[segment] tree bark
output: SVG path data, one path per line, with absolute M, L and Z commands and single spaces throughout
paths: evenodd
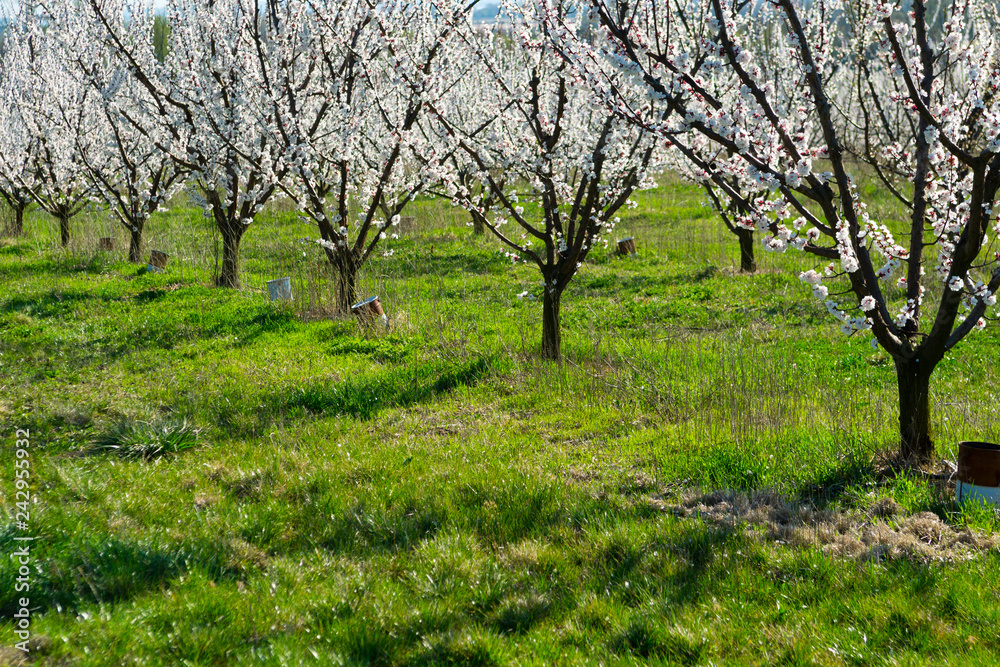
M 739 241 L 740 255 L 740 273 L 755 273 L 757 269 L 754 252 L 754 247 L 753 230 L 738 228 L 736 232 Z
M 930 432 L 930 414 L 929 391 L 930 379 L 933 365 L 909 359 L 895 359 L 899 398 L 900 454 L 903 459 L 923 464 L 933 461 L 934 447 Z
M 220 231 L 223 243 L 223 258 L 221 272 L 217 280 L 217 286 L 238 289 L 240 285 L 239 269 L 240 265 L 240 244 L 244 229 L 243 225 L 239 222 L 220 226 Z
M 558 361 L 561 357 L 560 305 L 561 291 L 551 290 L 546 286 L 543 303 L 542 354 L 544 358 Z
M 483 235 L 485 232 L 485 226 L 481 216 L 477 213 L 472 213 L 473 229 L 475 235 Z
M 60 214 L 59 217 L 61 247 L 65 247 L 69 244 L 70 238 L 69 216 L 65 214 Z
M 133 226 L 130 230 L 129 261 L 132 263 L 141 263 L 141 250 L 142 226 L 133 224 Z
M 351 313 L 351 306 L 357 301 L 357 286 L 356 288 L 358 266 L 352 255 L 347 252 L 338 255 L 335 265 L 338 277 L 337 294 L 337 308 L 340 313 L 347 314 Z

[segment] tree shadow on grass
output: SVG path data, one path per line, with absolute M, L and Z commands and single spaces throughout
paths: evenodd
M 161 288 L 150 288 L 142 291 L 136 294 L 134 298 L 136 303 L 142 305 L 148 304 L 157 301 L 172 292 L 173 290 Z
M 349 509 L 330 521 L 324 528 L 327 534 L 317 542 L 318 546 L 333 552 L 358 555 L 367 558 L 383 553 L 393 553 L 411 550 L 418 544 L 435 537 L 442 527 L 448 523 L 448 509 L 433 499 L 406 499 L 390 507 L 382 507 L 361 498 Z
M 814 478 L 800 487 L 796 495 L 799 503 L 807 501 L 819 509 L 823 509 L 832 503 L 840 502 L 853 489 L 875 483 L 879 477 L 875 464 L 870 457 L 860 452 L 852 452 L 835 466 L 825 469 Z
M 229 565 L 230 555 L 215 542 L 176 544 L 129 540 L 113 535 L 70 536 L 64 533 L 49 540 L 47 544 L 31 546 L 35 569 L 31 572 L 32 608 L 41 613 L 51 608 L 73 610 L 90 603 L 109 604 L 123 602 L 143 593 L 160 587 L 193 568 L 200 568 L 216 579 L 233 580 L 240 576 L 240 570 Z M 5 583 L 0 594 L 0 613 L 8 616 L 19 608 L 14 583 L 14 577 L 18 576 L 16 558 L 0 569 L 0 583 Z M 8 553 L 22 545 L 12 541 L 13 524 L 0 528 L 0 545 L 6 545 Z
M 597 591 L 614 592 L 628 607 L 641 608 L 651 595 L 649 587 L 641 584 L 650 574 L 649 552 L 656 550 L 670 554 L 679 566 L 668 573 L 662 573 L 653 588 L 661 589 L 653 596 L 663 596 L 673 607 L 696 603 L 703 598 L 714 577 L 713 570 L 718 555 L 731 545 L 744 543 L 747 538 L 739 531 L 727 526 L 704 523 L 687 523 L 679 525 L 677 533 L 645 545 L 637 544 L 624 539 L 612 540 L 598 551 L 591 567 L 593 579 L 591 585 Z M 640 510 L 636 516 L 643 516 Z
M 500 569 L 496 602 L 477 613 L 406 615 L 393 632 L 369 613 L 338 606 L 323 624 L 323 634 L 334 637 L 337 648 L 361 664 L 432 664 L 453 656 L 462 664 L 492 664 L 500 661 L 492 642 L 445 640 L 440 636 L 444 631 L 469 629 L 475 636 L 523 636 L 576 611 L 583 594 L 638 595 L 625 601 L 636 610 L 646 605 L 644 589 L 624 583 L 641 581 L 643 572 L 649 572 L 648 553 L 653 546 L 675 555 L 680 567 L 662 574 L 667 599 L 682 607 L 705 599 L 718 573 L 717 555 L 740 536 L 708 525 L 692 525 L 650 542 L 630 540 L 626 549 L 614 545 L 601 551 L 597 561 L 582 569 L 578 584 L 575 576 L 563 585 L 549 587 L 546 574 L 523 579 L 499 554 L 493 560 Z M 186 542 L 129 540 L 106 534 L 84 537 L 58 531 L 38 554 L 39 611 L 59 607 L 71 611 L 90 604 L 120 605 L 142 594 L 172 586 L 178 577 L 192 570 L 204 572 L 210 580 L 240 580 L 245 574 L 231 566 L 232 549 L 212 540 Z M 410 550 L 446 529 L 471 527 L 445 498 L 416 490 L 409 499 L 387 506 L 359 502 L 332 521 L 342 524 L 329 530 L 325 540 L 311 540 L 311 525 L 302 525 L 304 542 L 288 542 L 276 549 L 278 555 L 319 548 L 366 561 L 379 554 Z M 526 534 L 544 535 L 553 523 L 565 523 L 570 514 L 585 514 L 588 522 L 616 516 L 625 524 L 646 514 L 642 506 L 624 510 L 608 499 L 577 495 L 526 517 L 535 526 L 510 537 L 519 541 Z M 652 627 L 630 627 L 614 651 L 639 655 L 672 655 L 678 651 L 675 640 Z M 16 568 L 0 568 L 0 580 L 9 582 L 10 597 L 0 596 L 0 611 L 14 610 L 12 581 Z M 456 570 L 458 576 L 469 577 L 467 586 L 456 586 L 455 591 L 479 589 L 482 575 Z M 15 530 L 0 531 L 0 546 L 12 548 Z M 456 591 L 455 604 L 466 604 L 471 599 Z M 436 633 L 433 647 L 422 640 L 431 631 Z M 247 540 L 257 549 L 267 547 L 248 535 Z
M 246 347 L 265 334 L 276 332 L 287 332 L 297 328 L 299 321 L 295 314 L 287 310 L 279 310 L 269 306 L 265 310 L 254 316 L 246 319 L 242 326 L 237 347 Z
M 409 272 L 412 276 L 429 275 L 476 274 L 480 275 L 497 274 L 506 272 L 510 262 L 493 252 L 472 251 L 466 250 L 462 252 L 432 253 L 422 253 L 418 261 L 414 261 L 412 268 Z
M 40 256 L 36 254 L 33 248 L 19 245 L 0 247 L 0 259 L 12 258 L 21 258 L 20 262 L 0 263 L 0 276 L 15 278 L 34 278 L 44 273 L 52 276 L 65 275 L 77 275 L 83 273 L 98 274 L 107 273 L 110 263 L 107 257 L 99 254 L 88 257 L 72 254 Z M 35 259 L 25 259 L 29 254 L 34 255 Z
M 84 290 L 61 290 L 55 289 L 41 295 L 30 297 L 16 296 L 4 302 L 0 307 L 0 312 L 7 314 L 18 313 L 38 318 L 51 318 L 60 316 L 73 308 L 76 304 L 97 301 L 109 301 L 114 299 L 101 297 Z
M 364 664 L 436 664 L 451 657 L 461 658 L 457 664 L 502 664 L 492 642 L 473 641 L 474 637 L 499 636 L 518 641 L 543 627 L 561 624 L 563 619 L 576 616 L 586 599 L 613 597 L 641 615 L 652 599 L 662 600 L 672 609 L 698 605 L 710 598 L 718 578 L 728 576 L 719 564 L 719 555 L 744 543 L 747 538 L 735 531 L 709 524 L 687 524 L 649 541 L 622 538 L 592 552 L 582 545 L 582 553 L 593 554 L 584 567 L 566 577 L 539 561 L 535 574 L 503 555 L 525 539 L 548 534 L 554 525 L 563 525 L 575 514 L 587 524 L 616 516 L 624 525 L 647 514 L 641 505 L 625 510 L 609 499 L 576 496 L 568 504 L 560 502 L 539 510 L 522 501 L 524 529 L 505 536 L 490 552 L 494 569 L 472 570 L 454 576 L 467 577 L 468 586 L 454 585 L 454 604 L 437 607 L 426 598 L 414 598 L 424 613 L 408 616 L 390 631 L 367 611 L 352 610 L 348 619 L 338 618 L 333 623 L 352 629 L 337 636 L 348 638 L 335 642 L 350 658 Z M 375 515 L 353 509 L 343 530 L 337 531 L 337 539 L 324 541 L 320 547 L 364 560 L 386 551 L 409 550 L 441 533 L 457 529 L 479 533 L 492 526 L 492 505 L 479 506 L 483 499 L 469 488 L 431 510 L 423 508 L 424 497 L 413 497 L 412 510 L 383 509 Z M 702 651 L 701 643 L 673 635 L 655 622 L 633 624 L 608 646 L 615 653 L 645 657 L 666 656 L 683 664 L 695 664 Z M 672 555 L 677 566 L 661 571 L 651 553 L 655 550 Z M 408 530 L 400 532 L 400 519 L 415 514 Z M 495 588 L 496 594 L 484 605 L 484 588 Z M 464 609 L 457 613 L 436 613 L 441 609 Z M 651 576 L 656 580 L 651 586 L 641 584 Z M 523 501 L 533 494 L 522 488 Z M 385 539 L 405 534 L 406 540 Z
M 233 348 L 246 348 L 268 333 L 291 331 L 300 324 L 293 313 L 276 310 L 268 304 L 260 309 L 250 313 L 227 314 L 199 320 L 165 317 L 150 321 L 141 321 L 127 332 L 108 337 L 94 339 L 91 345 L 96 348 L 121 340 L 107 356 L 117 358 L 129 353 L 152 349 L 170 350 L 180 342 L 198 339 L 206 340 L 229 335 L 237 337 L 231 344 Z
M 473 616 L 453 634 L 469 638 L 480 633 L 510 637 L 515 641 L 537 631 L 546 624 L 557 625 L 567 616 L 576 614 L 581 600 L 588 592 L 602 596 L 625 596 L 627 604 L 639 612 L 648 605 L 649 600 L 638 586 L 626 587 L 624 583 L 639 579 L 643 552 L 611 564 L 610 571 L 604 571 L 605 563 L 592 563 L 588 570 L 603 570 L 602 574 L 594 577 L 585 574 L 576 590 L 553 590 L 534 582 L 512 585 L 502 593 L 493 608 L 477 618 Z M 678 571 L 663 575 L 666 602 L 674 609 L 698 604 L 711 596 L 711 587 L 717 572 L 715 566 L 716 556 L 741 538 L 732 532 L 703 525 L 680 533 L 660 545 L 686 562 Z M 412 655 L 410 664 L 438 664 L 424 661 L 430 658 L 454 655 L 462 659 L 456 664 L 494 664 L 502 661 L 487 643 L 449 641 L 441 639 L 441 630 L 450 626 L 447 617 L 438 621 L 442 628 L 434 628 L 434 619 L 422 614 L 392 636 L 384 632 L 370 634 L 364 647 L 344 646 L 353 659 L 363 660 L 370 656 L 371 646 L 378 645 L 381 656 L 389 661 L 401 661 L 404 655 Z M 703 642 L 674 635 L 656 622 L 641 616 L 609 643 L 609 648 L 616 653 L 644 658 L 666 658 L 669 664 L 697 664 L 704 651 Z M 432 645 L 420 639 L 438 630 Z M 371 627 L 363 616 L 354 616 L 353 622 Z M 601 558 L 610 557 L 613 561 L 617 554 L 602 554 Z M 475 625 L 479 632 L 468 632 Z
M 483 358 L 477 358 L 466 362 L 455 364 L 439 361 L 410 365 L 374 375 L 332 384 L 315 384 L 295 389 L 289 397 L 277 401 L 282 408 L 302 408 L 312 413 L 350 416 L 364 421 L 375 417 L 381 410 L 393 407 L 404 407 L 429 400 L 440 394 L 446 393 L 460 386 L 472 386 L 489 375 L 492 368 L 490 360 Z
M 0 256 L 14 256 L 18 257 L 23 256 L 26 252 L 21 244 L 12 243 L 14 244 L 6 244 L 0 245 Z
M 706 586 L 712 582 L 712 567 L 718 554 L 730 543 L 739 542 L 745 539 L 741 534 L 726 527 L 704 525 L 690 528 L 666 545 L 667 550 L 684 558 L 685 565 L 673 576 L 671 581 L 675 586 L 672 597 L 674 603 L 678 605 L 695 603 L 704 596 Z

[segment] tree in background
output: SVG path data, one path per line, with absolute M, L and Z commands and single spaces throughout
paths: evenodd
M 3 233 L 19 236 L 23 233 L 23 223 L 25 213 L 32 200 L 25 183 L 30 182 L 29 172 L 33 163 L 32 148 L 29 134 L 21 116 L 19 107 L 14 104 L 2 104 L 0 108 L 0 195 L 11 211 L 13 220 L 3 229 Z M 0 70 L 0 99 L 13 100 L 17 94 L 12 84 L 16 81 Z M 1 67 L 6 67 L 7 58 L 0 58 Z
M 743 202 L 756 201 L 759 206 L 769 198 L 770 191 L 765 187 L 750 186 L 748 191 L 738 178 L 715 173 L 713 178 L 710 161 L 689 158 L 678 149 L 667 149 L 666 154 L 666 164 L 667 168 L 698 184 L 705 190 L 709 203 L 719 216 L 727 230 L 737 238 L 740 256 L 740 273 L 755 273 L 757 269 L 755 232 L 759 230 L 766 233 L 770 230 L 770 221 L 757 219 L 751 215 L 751 209 Z M 728 192 L 739 193 L 738 197 L 731 197 L 719 191 L 724 188 Z M 717 158 L 731 159 L 733 155 L 718 153 Z M 724 185 L 720 185 L 719 181 L 724 181 Z
M 101 47 L 103 34 L 102 27 L 81 12 L 65 15 L 66 24 L 49 24 L 46 35 L 50 40 L 57 41 L 63 57 L 83 83 L 94 89 L 100 103 L 99 125 L 90 128 L 90 133 L 98 137 L 97 141 L 78 145 L 79 154 L 94 188 L 108 205 L 111 212 L 129 235 L 129 262 L 142 262 L 142 240 L 146 222 L 181 186 L 186 174 L 167 153 L 157 146 L 165 139 L 151 112 L 155 107 L 153 98 L 120 60 L 109 60 Z M 140 31 L 130 34 L 139 50 L 151 48 Z M 134 13 L 129 18 L 139 28 L 146 23 Z M 123 33 L 128 29 L 123 18 L 118 27 Z M 148 68 L 153 64 L 147 53 L 144 64 Z
M 314 0 L 276 4 L 259 22 L 262 30 L 254 36 L 261 78 L 271 90 L 255 113 L 268 128 L 273 142 L 282 146 L 288 174 L 279 186 L 318 228 L 322 247 L 338 278 L 338 308 L 345 313 L 356 300 L 357 274 L 399 219 L 407 204 L 441 178 L 438 165 L 445 157 L 423 119 L 424 107 L 435 104 L 461 74 L 463 64 L 452 57 L 455 25 L 467 19 L 469 7 L 458 3 L 434 5 L 428 2 L 389 2 L 374 6 L 365 1 L 327 2 Z
M 154 145 L 194 178 L 199 191 L 198 203 L 214 222 L 222 240 L 222 266 L 216 281 L 221 287 L 240 287 L 240 247 L 244 234 L 284 177 L 287 166 L 280 161 L 281 149 L 251 109 L 253 99 L 268 92 L 260 77 L 253 35 L 257 31 L 258 3 L 253 0 L 169 0 L 164 16 L 171 27 L 169 54 L 160 66 L 150 43 L 154 18 L 141 0 L 89 0 L 90 15 L 100 30 L 102 47 L 139 82 L 150 98 L 149 126 L 136 119 L 136 129 L 154 139 Z
M 100 124 L 97 95 L 77 77 L 60 50 L 58 40 L 50 39 L 46 32 L 49 26 L 66 23 L 71 9 L 57 5 L 49 14 L 22 14 L 9 29 L 3 83 L 9 106 L 5 113 L 8 126 L 14 134 L 3 141 L 12 143 L 12 153 L 4 158 L 5 179 L 10 180 L 10 192 L 26 193 L 43 210 L 58 219 L 61 246 L 68 246 L 70 239 L 70 220 L 85 208 L 94 194 L 83 164 L 81 148 L 92 150 L 99 140 L 99 133 L 91 131 Z
M 900 456 L 925 463 L 933 457 L 929 399 L 930 377 L 943 356 L 972 331 L 984 327 L 1000 281 L 996 219 L 1000 169 L 1000 36 L 997 6 L 978 1 L 946 3 L 944 26 L 933 33 L 924 0 L 914 0 L 905 12 L 890 3 L 870 0 L 801 2 L 793 0 L 735 6 L 727 0 L 694 0 L 686 5 L 647 0 L 631 3 L 590 0 L 588 14 L 604 34 L 596 46 L 581 38 L 554 5 L 545 4 L 550 36 L 609 108 L 668 139 L 716 185 L 725 205 L 734 203 L 771 232 L 765 243 L 778 252 L 791 247 L 834 261 L 800 275 L 849 336 L 868 330 L 894 360 L 900 396 Z M 871 216 L 847 158 L 844 126 L 836 113 L 856 93 L 865 109 L 861 133 L 876 142 L 883 180 L 908 211 L 900 244 L 889 226 Z M 706 16 L 712 35 L 695 44 L 679 38 L 675 28 L 687 6 Z M 629 105 L 638 99 L 676 113 L 670 121 L 655 126 L 636 118 Z M 762 34 L 785 59 L 782 67 L 762 49 Z M 887 133 L 884 118 L 901 117 L 899 137 Z M 747 198 L 741 193 L 764 188 L 772 194 L 767 200 Z M 704 57 L 704 66 L 694 74 L 687 69 L 692 57 Z M 734 178 L 741 188 L 727 186 Z
M 484 84 L 488 82 L 481 75 L 486 71 L 481 67 L 470 69 L 464 76 L 459 77 L 449 93 L 435 108 L 438 113 L 443 113 L 455 127 L 463 128 L 486 127 L 492 119 L 483 114 L 483 106 L 477 103 Z M 495 197 L 489 185 L 476 177 L 479 167 L 474 158 L 462 149 L 452 152 L 448 160 L 449 174 L 455 188 L 464 193 L 470 201 L 475 201 L 479 205 L 468 208 L 474 235 L 486 234 L 486 211 L 490 211 L 495 203 Z M 507 175 L 499 169 L 494 169 L 492 175 L 500 190 L 505 189 Z M 447 183 L 441 182 L 432 193 L 444 199 L 452 199 L 455 191 L 448 193 L 442 187 Z
M 459 4 L 446 9 L 423 2 L 370 4 L 366 2 L 215 0 L 206 4 L 192 0 L 170 0 L 164 16 L 171 29 L 169 51 L 161 66 L 151 55 L 148 40 L 156 21 L 140 0 L 89 0 L 103 49 L 113 53 L 147 93 L 149 113 L 128 117 L 135 127 L 200 184 L 205 212 L 214 218 L 224 244 L 220 285 L 238 287 L 239 247 L 245 229 L 270 197 L 277 193 L 288 195 L 319 228 L 322 244 L 340 279 L 339 306 L 346 311 L 355 298 L 357 273 L 410 200 L 439 178 L 434 140 L 420 126 L 421 109 L 448 88 L 448 78 L 460 70 L 436 64 L 445 56 L 452 25 L 469 11 Z
M 553 48 L 544 34 L 535 6 L 512 3 L 504 5 L 503 14 L 488 30 L 467 28 L 464 38 L 479 71 L 465 80 L 477 89 L 474 99 L 461 94 L 451 106 L 480 104 L 477 114 L 447 114 L 445 109 L 437 115 L 444 129 L 477 166 L 475 176 L 484 190 L 475 199 L 470 191 L 456 188 L 455 199 L 481 216 L 485 226 L 518 257 L 536 264 L 543 277 L 542 355 L 553 360 L 561 357 L 560 307 L 563 293 L 592 249 L 616 223 L 615 215 L 636 189 L 652 185 L 647 176 L 655 149 L 650 135 L 608 110 Z M 570 4 L 554 8 L 564 22 L 581 15 Z M 482 203 L 485 190 L 496 199 L 489 212 Z M 529 210 L 522 203 L 522 199 L 538 200 L 537 209 Z M 507 175 L 507 188 L 495 176 L 497 172 Z

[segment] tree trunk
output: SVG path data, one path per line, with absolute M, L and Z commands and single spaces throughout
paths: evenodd
M 757 269 L 754 253 L 754 247 L 753 230 L 738 228 L 736 234 L 739 240 L 740 254 L 740 273 L 754 273 Z
M 61 246 L 65 247 L 69 244 L 70 234 L 69 217 L 65 214 L 60 214 L 59 216 L 60 234 Z
M 130 230 L 129 261 L 132 263 L 141 263 L 141 251 L 142 229 L 140 225 L 133 224 L 133 226 Z
M 240 263 L 240 244 L 245 226 L 238 222 L 219 227 L 223 243 L 223 258 L 221 272 L 217 280 L 217 286 L 238 289 L 240 285 L 239 267 Z
M 561 292 L 551 290 L 546 286 L 543 304 L 542 351 L 543 358 L 557 360 L 561 359 L 561 346 L 560 315 L 559 311 L 560 305 Z
M 338 260 L 336 266 L 338 274 L 337 297 L 337 308 L 340 313 L 347 314 L 351 313 L 351 306 L 357 301 L 357 290 L 356 286 L 358 269 L 357 264 L 352 257 L 344 257 L 343 254 L 338 256 Z
M 901 458 L 923 464 L 932 461 L 934 456 L 934 447 L 930 432 L 929 388 L 932 364 L 922 364 L 915 360 L 905 359 L 895 359 L 899 395 L 900 451 Z
M 481 216 L 477 213 L 473 213 L 472 216 L 474 235 L 483 235 L 485 232 L 485 226 Z

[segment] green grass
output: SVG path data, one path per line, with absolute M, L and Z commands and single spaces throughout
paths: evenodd
M 187 421 L 133 422 L 123 420 L 113 424 L 95 439 L 93 453 L 112 453 L 127 459 L 152 459 L 181 452 L 193 448 L 196 444 L 198 430 L 190 426 Z
M 32 633 L 48 636 L 39 664 L 123 665 L 346 664 L 987 664 L 998 661 L 1000 555 L 995 548 L 968 552 L 969 560 L 885 556 L 875 545 L 857 557 L 774 537 L 764 525 L 731 525 L 685 509 L 727 489 L 901 530 L 915 513 L 932 512 L 949 531 L 995 532 L 999 516 L 993 507 L 953 504 L 946 484 L 924 475 L 885 476 L 877 463 L 897 437 L 892 360 L 858 336 L 846 340 L 795 275 L 813 264 L 800 254 L 760 255 L 757 275 L 736 273 L 737 246 L 690 186 L 669 180 L 659 189 L 640 193 L 640 205 L 615 231 L 638 239 L 639 257 L 615 260 L 610 250 L 596 250 L 563 297 L 564 363 L 540 360 L 540 278 L 532 267 L 511 265 L 494 240 L 474 237 L 461 212 L 432 199 L 413 202 L 419 226 L 364 268 L 361 293 L 379 295 L 390 319 L 388 332 L 329 315 L 333 291 L 308 228 L 279 203 L 264 212 L 244 238 L 242 291 L 213 288 L 214 242 L 209 223 L 180 200 L 149 223 L 149 244 L 172 255 L 165 274 L 142 274 L 117 252 L 98 254 L 96 239 L 115 228 L 95 211 L 76 221 L 71 250 L 57 249 L 54 223 L 36 212 L 28 216 L 26 236 L 0 245 L 0 422 L 3 428 L 0 546 L 9 554 L 15 547 L 14 428 L 31 430 L 32 548 Z M 933 416 L 938 455 L 954 461 L 957 441 L 1000 439 L 995 328 L 966 339 L 935 372 Z M 0 643 L 14 644 L 16 560 L 0 560 Z M 283 307 L 267 302 L 265 281 L 290 276 L 296 301 Z M 888 498 L 900 509 L 879 520 Z

